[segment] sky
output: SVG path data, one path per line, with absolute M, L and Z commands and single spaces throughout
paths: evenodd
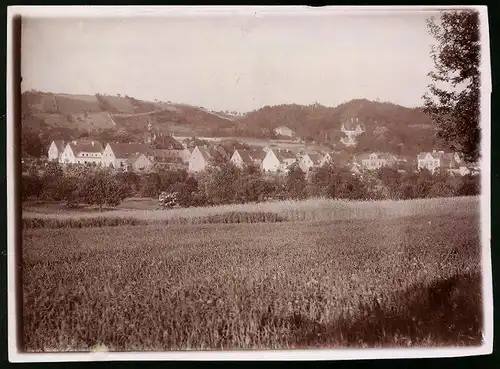
M 330 107 L 357 98 L 386 101 L 410 107 L 423 105 L 422 97 L 430 80 L 427 73 L 434 68 L 429 53 L 433 39 L 427 32 L 426 19 L 435 14 L 428 11 L 353 13 L 314 15 L 303 14 L 289 15 L 221 15 L 206 17 L 187 16 L 144 18 L 23 18 L 21 69 L 23 91 L 31 89 L 57 93 L 91 94 L 100 93 L 129 95 L 139 99 L 169 101 L 200 106 L 213 110 L 250 111 L 264 106 L 288 103 L 306 104 L 319 103 Z

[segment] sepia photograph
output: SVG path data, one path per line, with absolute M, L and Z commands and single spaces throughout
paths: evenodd
M 493 351 L 493 310 L 490 247 L 490 104 L 491 82 L 487 7 L 145 7 L 9 7 L 8 59 L 9 360 L 19 362 L 35 361 L 277 359 L 307 360 L 487 355 Z

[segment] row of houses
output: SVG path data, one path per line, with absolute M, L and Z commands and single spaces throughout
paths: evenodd
M 191 172 L 201 172 L 214 162 L 230 161 L 240 168 L 250 165 L 255 165 L 263 171 L 273 173 L 286 173 L 293 164 L 297 164 L 303 172 L 307 173 L 328 163 L 332 163 L 349 166 L 353 172 L 360 172 L 366 170 L 376 170 L 384 167 L 401 168 L 415 167 L 414 161 L 389 153 L 379 152 L 365 153 L 352 157 L 342 156 L 340 152 L 329 152 L 323 153 L 312 151 L 301 150 L 297 152 L 271 147 L 256 149 L 235 149 L 233 153 L 229 153 L 220 145 L 200 145 L 191 150 L 186 146 L 182 146 L 171 149 L 164 149 L 153 148 L 150 144 L 132 143 L 108 143 L 103 147 L 101 143 L 91 140 L 75 140 L 69 142 L 53 141 L 48 152 L 49 160 L 54 160 L 64 164 L 91 164 L 125 170 L 138 171 L 148 171 L 157 163 L 165 163 L 178 168 L 185 168 Z M 431 152 L 423 152 L 418 154 L 415 169 L 419 170 L 426 169 L 434 173 L 438 170 L 460 175 L 473 174 L 478 172 L 478 166 L 466 164 L 457 153 L 447 153 L 435 150 Z
M 107 143 L 104 147 L 100 142 L 92 140 L 74 140 L 69 142 L 59 141 L 53 141 L 50 146 L 48 152 L 48 159 L 51 161 L 56 161 L 62 164 L 86 164 L 109 167 L 119 169 L 137 171 L 147 171 L 151 169 L 155 163 L 172 163 L 187 164 L 191 153 L 188 148 L 176 149 L 157 149 L 147 144 L 135 143 Z

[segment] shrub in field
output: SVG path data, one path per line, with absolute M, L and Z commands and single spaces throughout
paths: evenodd
M 99 206 L 99 210 L 102 210 L 103 205 L 116 206 L 127 196 L 127 188 L 112 176 L 109 171 L 100 169 L 95 171 L 92 175 L 85 179 L 80 188 L 80 199 L 87 204 Z
M 306 191 L 307 183 L 306 179 L 305 174 L 296 162 L 289 170 L 286 176 L 285 186 L 285 190 L 289 198 L 294 199 L 302 199 L 307 196 Z
M 217 167 L 211 166 L 204 172 L 199 181 L 199 191 L 202 192 L 209 203 L 214 205 L 221 204 L 225 204 L 234 203 L 236 196 L 238 179 L 241 177 L 241 173 L 240 169 L 230 162 L 225 162 Z
M 27 200 L 30 198 L 35 197 L 38 201 L 43 191 L 43 184 L 42 180 L 38 175 L 38 173 L 32 171 L 27 174 L 23 174 L 21 178 L 21 196 L 22 200 Z

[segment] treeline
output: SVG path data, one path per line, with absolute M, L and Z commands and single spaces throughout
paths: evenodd
M 405 199 L 478 195 L 480 191 L 479 176 L 452 176 L 444 174 L 432 174 L 427 171 L 416 173 L 401 173 L 394 169 L 384 168 L 374 172 L 354 175 L 348 168 L 329 166 L 321 167 L 311 172 L 306 176 L 298 166 L 294 166 L 286 175 L 268 175 L 263 173 L 256 167 L 239 168 L 227 162 L 216 166 L 210 167 L 202 173 L 195 175 L 188 174 L 185 170 L 169 170 L 157 168 L 151 173 L 139 174 L 131 172 L 114 172 L 110 169 L 96 168 L 80 165 L 71 165 L 63 170 L 57 163 L 48 163 L 42 173 L 32 170 L 22 176 L 22 200 L 30 199 L 65 202 L 69 206 L 82 203 L 99 206 L 115 206 L 125 199 L 131 197 L 157 198 L 161 192 L 176 193 L 176 203 L 183 207 L 255 202 L 270 200 L 303 199 L 310 197 L 322 197 L 338 199 L 360 200 Z

